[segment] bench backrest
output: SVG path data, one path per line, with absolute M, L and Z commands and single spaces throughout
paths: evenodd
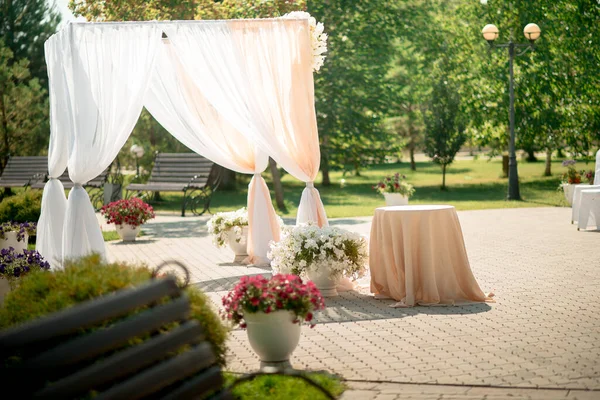
M 10 157 L 0 179 L 0 182 L 27 185 L 33 179 L 34 175 L 38 175 L 42 176 L 47 172 L 48 164 L 48 160 L 47 156 L 28 156 L 24 157 L 14 156 L 15 157 Z
M 220 389 L 223 384 L 222 373 L 210 344 L 204 340 L 202 327 L 194 320 L 189 320 L 190 302 L 172 277 L 152 281 L 141 287 L 119 291 L 81 304 L 0 333 L 0 362 L 6 363 L 9 357 L 18 356 L 22 359 L 13 365 L 9 364 L 2 373 L 5 393 L 19 393 L 20 398 L 55 398 L 60 399 L 84 396 L 94 390 L 97 399 L 135 399 L 157 394 L 162 398 L 184 399 L 198 396 L 206 392 Z M 166 333 L 158 333 L 159 329 L 175 322 L 180 323 Z M 147 340 L 137 343 L 131 339 L 147 336 Z M 139 313 L 123 318 L 132 311 L 142 309 Z M 188 345 L 189 349 L 176 354 L 178 349 Z
M 215 166 L 213 162 L 200 155 L 193 153 L 157 153 L 149 181 L 149 183 L 189 183 L 192 178 L 196 177 L 193 181 L 193 186 L 203 187 L 209 183 L 209 177 Z

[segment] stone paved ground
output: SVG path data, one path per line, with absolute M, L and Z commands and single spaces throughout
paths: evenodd
M 327 309 L 317 317 L 319 323 L 315 329 L 303 328 L 301 341 L 291 360 L 296 368 L 332 371 L 348 380 L 351 388 L 343 399 L 394 399 L 399 398 L 438 399 L 563 398 L 600 399 L 600 232 L 578 232 L 570 222 L 570 208 L 536 208 L 471 211 L 458 212 L 473 273 L 483 290 L 495 292 L 497 303 L 455 307 L 417 307 L 409 309 L 390 308 L 391 301 L 373 299 L 365 282 L 355 290 L 327 300 Z M 213 248 L 205 227 L 206 217 L 161 216 L 143 228 L 148 236 L 134 244 L 109 243 L 109 258 L 145 262 L 152 266 L 168 258 L 181 260 L 192 268 L 192 282 L 209 294 L 216 306 L 241 275 L 270 273 L 268 269 L 242 266 L 231 263 L 233 255 L 230 251 Z M 234 330 L 231 335 L 228 368 L 237 372 L 254 371 L 258 366 L 258 360 L 250 348 L 244 330 Z M 370 218 L 333 220 L 336 225 L 369 234 Z

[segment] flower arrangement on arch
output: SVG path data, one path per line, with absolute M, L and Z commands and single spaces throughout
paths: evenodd
M 366 270 L 366 265 L 368 258 L 368 248 L 366 238 L 356 233 L 335 227 L 320 227 L 313 223 L 309 223 L 284 228 L 280 242 L 271 242 L 268 257 L 271 261 L 271 266 L 276 272 L 301 275 L 311 271 L 317 271 L 322 268 L 329 268 L 330 276 L 334 278 L 344 276 L 355 278 L 362 276 Z
M 32 222 L 19 223 L 17 222 L 9 222 L 0 223 L 0 239 L 6 239 L 5 233 L 10 232 L 16 232 L 17 236 L 17 241 L 25 241 L 25 235 L 32 236 L 36 235 L 36 223 Z
M 50 270 L 50 265 L 36 250 L 24 250 L 22 253 L 16 252 L 14 248 L 10 247 L 11 248 L 0 250 L 0 276 L 8 278 L 18 278 L 34 270 Z
M 130 199 L 123 199 L 112 202 L 102 207 L 100 211 L 108 223 L 113 223 L 116 225 L 128 225 L 134 228 L 143 224 L 149 220 L 155 218 L 155 214 L 153 208 L 148 204 L 138 198 L 132 198 Z
M 327 50 L 327 35 L 324 31 L 324 25 L 320 22 L 317 23 L 316 19 L 307 12 L 301 11 L 294 11 L 284 15 L 283 18 L 294 19 L 308 19 L 311 39 L 311 44 L 313 55 L 313 62 L 312 67 L 315 72 L 319 71 L 324 62 L 325 56 L 324 54 Z
M 304 283 L 301 278 L 295 275 L 277 274 L 269 279 L 261 275 L 241 278 L 239 282 L 222 300 L 224 311 L 220 314 L 224 320 L 231 321 L 234 325 L 238 325 L 242 328 L 247 327 L 243 314 L 260 312 L 268 314 L 279 310 L 291 311 L 296 317 L 294 323 L 308 322 L 314 328 L 313 315 L 314 311 L 320 310 L 325 308 L 324 300 L 316 286 L 311 282 Z
M 406 181 L 406 176 L 396 173 L 393 175 L 387 176 L 378 183 L 372 187 L 375 190 L 380 194 L 389 193 L 398 193 L 409 198 L 413 196 L 415 192 L 414 186 Z

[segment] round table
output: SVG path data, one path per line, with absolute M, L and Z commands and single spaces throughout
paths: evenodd
M 415 205 L 407 206 L 382 207 L 375 210 L 370 236 L 370 258 L 371 292 L 379 296 L 390 297 L 400 302 L 397 306 L 431 305 L 442 304 L 452 305 L 466 303 L 492 301 L 481 290 L 471 271 L 464 244 L 461 227 L 454 207 L 447 205 Z

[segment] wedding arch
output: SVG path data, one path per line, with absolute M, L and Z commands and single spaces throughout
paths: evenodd
M 176 138 L 193 151 L 231 170 L 253 175 L 248 191 L 249 235 L 248 251 L 253 262 L 265 263 L 269 241 L 279 239 L 279 226 L 267 186 L 260 173 L 266 169 L 269 155 L 294 177 L 307 183 L 299 204 L 297 223 L 313 221 L 323 226 L 328 224 L 322 201 L 313 184 L 319 170 L 320 154 L 314 102 L 313 59 L 309 22 L 308 18 L 275 18 L 249 20 L 70 23 L 45 42 L 49 81 L 51 132 L 48 159 L 49 180 L 44 187 L 41 215 L 38 225 L 37 250 L 57 268 L 62 265 L 64 259 L 85 255 L 92 252 L 105 253 L 103 237 L 88 195 L 82 186 L 109 166 L 129 137 L 144 106 Z M 57 179 L 67 168 L 74 186 L 66 199 L 62 183 Z

